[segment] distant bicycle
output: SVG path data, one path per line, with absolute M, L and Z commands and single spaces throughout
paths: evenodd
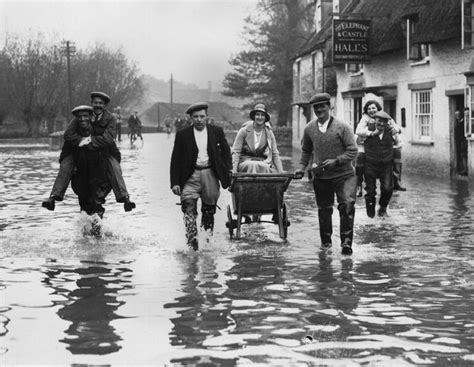
M 130 132 L 130 147 L 134 149 L 141 148 L 143 147 L 144 143 L 144 141 L 141 133 L 141 129 L 137 129 Z

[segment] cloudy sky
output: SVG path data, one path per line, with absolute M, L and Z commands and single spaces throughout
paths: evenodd
M 231 71 L 228 61 L 230 57 L 238 52 L 243 46 L 241 38 L 243 33 L 244 19 L 255 7 L 257 0 L 172 0 L 124 1 L 110 0 L 88 1 L 44 1 L 34 0 L 24 1 L 18 0 L 12 1 L 0 0 L 0 46 L 3 42 L 6 32 L 13 33 L 28 37 L 41 31 L 49 38 L 67 39 L 75 42 L 77 48 L 85 49 L 94 45 L 98 42 L 103 43 L 114 49 L 121 47 L 130 60 L 135 61 L 143 73 L 152 75 L 160 79 L 168 80 L 173 73 L 174 79 L 187 83 L 193 83 L 206 88 L 209 80 L 213 82 L 213 88 L 218 89 L 226 72 Z

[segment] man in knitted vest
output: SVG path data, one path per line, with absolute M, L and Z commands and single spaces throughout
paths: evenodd
M 309 122 L 306 126 L 304 132 L 301 157 L 299 166 L 295 173 L 296 178 L 302 178 L 311 156 L 313 155 L 313 184 L 317 205 L 321 240 L 323 249 L 329 249 L 332 245 L 332 219 L 334 200 L 334 194 L 337 198 L 340 221 L 340 235 L 342 254 L 347 255 L 352 255 L 353 228 L 354 222 L 357 180 L 351 163 L 357 155 L 357 148 L 355 137 L 349 124 L 343 122 L 330 115 L 330 95 L 326 93 L 318 93 L 311 98 L 309 102 L 312 106 L 317 118 Z
M 383 111 L 377 111 L 374 116 L 376 120 L 376 129 L 370 132 L 365 141 L 364 146 L 366 157 L 364 175 L 366 182 L 366 196 L 365 194 L 367 215 L 372 218 L 375 216 L 376 179 L 380 180 L 380 193 L 378 216 L 385 216 L 394 188 L 394 183 L 392 171 L 394 156 L 394 144 L 398 145 L 398 135 L 396 131 L 390 128 L 389 121 L 392 117 Z

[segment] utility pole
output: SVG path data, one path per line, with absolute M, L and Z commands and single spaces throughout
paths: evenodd
M 173 74 L 171 74 L 170 83 L 170 103 L 171 117 L 174 117 L 173 99 Z
M 76 48 L 74 42 L 68 41 L 63 41 L 63 46 L 61 50 L 63 55 L 66 56 L 67 64 L 67 75 L 68 95 L 67 104 L 66 121 L 67 123 L 68 118 L 67 118 L 72 108 L 72 96 L 71 75 L 70 58 L 75 54 L 76 50 Z
M 159 132 L 160 130 L 160 109 L 159 102 L 157 102 L 157 117 L 158 125 L 157 123 L 158 129 Z

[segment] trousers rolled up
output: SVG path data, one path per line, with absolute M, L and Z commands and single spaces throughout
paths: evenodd
M 366 162 L 364 174 L 366 186 L 365 187 L 366 193 L 365 198 L 370 202 L 375 202 L 376 192 L 376 184 L 377 178 L 380 182 L 380 194 L 379 205 L 383 207 L 387 207 L 393 194 L 393 184 L 392 161 L 387 162 Z
M 118 160 L 112 156 L 108 156 L 107 161 L 107 167 L 108 169 L 107 176 L 109 180 L 117 202 L 123 202 L 125 198 L 129 196 L 123 176 L 120 164 Z
M 65 193 L 69 184 L 71 180 L 75 165 L 74 158 L 72 154 L 65 157 L 61 160 L 59 170 L 54 183 L 50 196 L 54 197 L 58 201 L 63 201 Z
M 332 243 L 331 237 L 332 235 L 332 219 L 334 200 L 334 195 L 336 195 L 340 220 L 340 234 L 341 244 L 345 244 L 351 246 L 353 241 L 353 231 L 355 212 L 356 191 L 357 179 L 355 175 L 351 174 L 345 176 L 328 179 L 319 179 L 315 178 L 313 181 L 313 186 L 315 193 L 316 201 L 318 208 L 318 216 L 320 228 L 320 237 L 323 244 Z
M 214 216 L 218 199 L 220 195 L 220 189 L 219 182 L 217 177 L 210 167 L 203 169 L 196 169 L 191 176 L 186 182 L 182 190 L 181 197 L 181 208 L 184 215 L 184 219 L 187 243 L 190 245 L 197 235 L 197 226 L 196 222 L 197 214 L 197 200 L 201 198 L 201 210 L 202 212 L 201 225 L 206 230 L 212 231 L 214 226 Z
M 401 187 L 402 171 L 401 148 L 394 148 L 393 151 L 393 159 L 394 157 L 393 164 L 393 174 L 394 186 L 397 187 Z

